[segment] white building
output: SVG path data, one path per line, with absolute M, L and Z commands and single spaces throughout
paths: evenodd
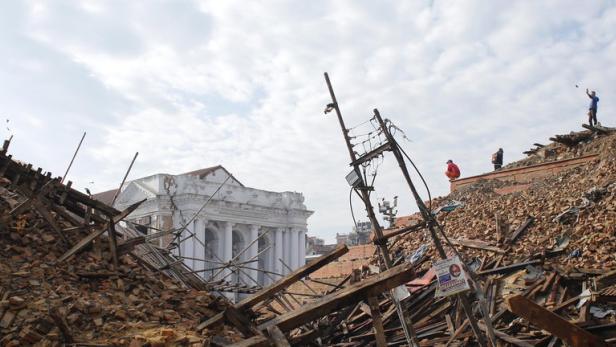
M 223 279 L 231 283 L 243 283 L 249 286 L 269 284 L 281 274 L 285 274 L 305 264 L 307 219 L 313 212 L 305 208 L 303 194 L 294 192 L 273 192 L 246 187 L 221 166 L 217 166 L 178 175 L 158 174 L 127 182 L 117 198 L 114 206 L 121 210 L 138 201 L 148 199 L 126 219 L 153 228 L 148 233 L 154 233 L 158 230 L 178 230 L 186 225 L 186 229 L 177 237 L 169 236 L 155 242 L 163 248 L 172 243 L 178 245 L 173 252 L 182 256 L 186 265 L 200 272 L 205 279 Z M 216 269 L 232 259 L 244 263 L 242 271 L 232 273 L 227 270 Z M 117 190 L 113 190 L 93 195 L 99 200 L 110 203 Z M 272 272 L 268 274 L 256 268 Z

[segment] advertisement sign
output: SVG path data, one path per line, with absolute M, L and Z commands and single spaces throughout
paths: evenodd
M 438 282 L 438 288 L 436 292 L 436 296 L 448 296 L 462 292 L 470 289 L 462 264 L 459 258 L 455 257 L 433 262 L 433 268 L 436 274 Z

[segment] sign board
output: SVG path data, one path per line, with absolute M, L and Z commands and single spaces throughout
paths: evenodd
M 438 282 L 438 288 L 436 292 L 436 296 L 450 296 L 470 289 L 462 264 L 459 258 L 455 257 L 433 262 L 433 268 L 436 274 Z

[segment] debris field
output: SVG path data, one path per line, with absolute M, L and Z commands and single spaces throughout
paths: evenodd
M 438 296 L 438 280 L 432 264 L 440 259 L 428 223 L 419 217 L 406 219 L 410 224 L 386 231 L 384 236 L 372 240 L 392 253 L 391 266 L 385 266 L 379 247 L 371 263 L 335 281 L 319 281 L 309 276 L 349 251 L 343 245 L 233 304 L 166 250 L 151 245 L 146 236 L 122 221 L 138 204 L 122 212 L 88 197 L 48 174 L 12 159 L 6 142 L 0 154 L 0 346 L 404 346 L 410 343 L 421 346 L 610 346 L 616 338 L 616 133 L 609 128 L 594 127 L 585 132 L 553 137 L 556 142 L 528 153 L 527 165 L 596 153 L 598 157 L 589 163 L 532 182 L 523 190 L 507 194 L 498 193 L 497 189 L 518 183 L 500 180 L 484 180 L 427 203 L 442 229 L 443 245 L 448 257 L 459 255 L 470 279 L 471 289 L 455 296 Z M 301 285 L 313 294 L 299 295 L 288 288 Z M 311 284 L 318 283 L 319 290 L 312 289 Z

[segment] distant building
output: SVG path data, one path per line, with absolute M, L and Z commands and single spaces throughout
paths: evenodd
M 342 234 L 336 233 L 336 244 L 339 245 L 347 244 L 348 246 L 349 240 L 349 234 Z
M 307 220 L 313 212 L 306 209 L 303 194 L 294 192 L 274 192 L 245 187 L 221 165 L 177 175 L 158 174 L 134 180 L 127 183 L 119 194 L 114 206 L 121 210 L 138 201 L 146 199 L 126 220 L 152 227 L 149 232 L 177 230 L 188 223 L 186 229 L 176 237 L 170 235 L 157 241 L 158 246 L 167 247 L 170 242 L 176 242 L 175 253 L 183 257 L 185 264 L 207 279 L 218 273 L 219 264 L 237 257 L 239 261 L 248 262 L 244 271 L 236 274 L 220 273 L 216 280 L 224 278 L 231 283 L 242 282 L 249 286 L 268 284 L 275 280 L 256 268 L 283 275 L 305 264 Z M 93 195 L 100 201 L 110 203 L 117 189 Z M 277 260 L 282 259 L 289 268 Z M 226 185 L 218 190 L 224 181 Z M 204 210 L 198 210 L 205 205 Z
M 314 236 L 308 236 L 306 246 L 306 259 L 311 258 L 316 258 L 321 255 L 325 254 L 333 250 L 336 246 L 336 244 L 332 244 L 326 245 L 324 240 Z
M 369 222 L 358 222 L 356 228 L 354 225 L 352 232 L 345 234 L 336 234 L 336 239 L 337 245 L 345 244 L 348 246 L 363 245 L 371 242 L 370 237 L 372 228 L 372 224 Z

